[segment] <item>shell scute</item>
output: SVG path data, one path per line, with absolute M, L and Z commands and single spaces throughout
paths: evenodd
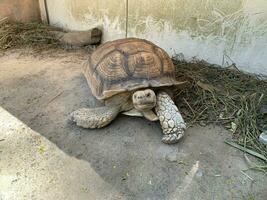
M 134 38 L 129 38 L 127 39 L 122 39 L 109 42 L 102 44 L 93 52 L 89 59 L 84 71 L 84 74 L 92 91 L 93 95 L 100 100 L 104 100 L 118 94 L 128 91 L 133 91 L 141 88 L 154 87 L 159 87 L 177 85 L 182 83 L 175 80 L 175 68 L 169 56 L 164 50 L 152 43 L 146 40 Z

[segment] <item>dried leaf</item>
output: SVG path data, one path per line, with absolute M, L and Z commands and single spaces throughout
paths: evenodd
M 45 147 L 44 146 L 40 146 L 38 149 L 39 153 L 41 154 L 45 153 Z
M 231 122 L 231 127 L 230 131 L 233 133 L 235 133 L 237 129 L 237 124 L 233 122 Z
M 197 85 L 200 87 L 204 90 L 208 91 L 212 93 L 217 90 L 217 88 L 209 84 L 204 83 L 200 81 L 199 82 L 198 80 Z

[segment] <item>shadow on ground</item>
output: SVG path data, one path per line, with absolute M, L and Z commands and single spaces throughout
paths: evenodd
M 247 166 L 241 153 L 225 145 L 223 141 L 231 135 L 219 127 L 195 127 L 188 129 L 186 137 L 178 144 L 170 146 L 161 143 L 161 130 L 159 124 L 147 121 L 145 119 L 120 116 L 109 126 L 100 130 L 90 130 L 79 128 L 68 122 L 68 116 L 72 111 L 81 107 L 92 106 L 96 104 L 91 95 L 85 80 L 81 73 L 81 69 L 86 56 L 81 53 L 65 53 L 59 52 L 58 56 L 39 58 L 28 56 L 19 57 L 18 53 L 12 52 L 0 58 L 0 105 L 31 128 L 55 144 L 68 155 L 88 162 L 96 173 L 115 190 L 119 192 L 123 198 L 130 199 L 247 199 L 251 196 L 257 199 L 264 199 L 267 195 L 266 190 L 267 180 L 259 173 L 247 172 L 254 180 L 253 182 L 240 172 Z M 76 176 L 83 176 L 83 171 Z

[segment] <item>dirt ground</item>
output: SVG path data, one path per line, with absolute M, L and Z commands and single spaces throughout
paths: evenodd
M 159 123 L 149 122 L 144 119 L 124 116 L 120 116 L 108 127 L 98 130 L 88 130 L 77 127 L 68 121 L 68 115 L 77 108 L 97 105 L 91 94 L 81 71 L 83 65 L 89 55 L 81 51 L 72 52 L 52 51 L 36 55 L 21 55 L 22 50 L 8 52 L 0 57 L 0 199 L 87 199 L 124 199 L 169 200 L 228 199 L 267 200 L 267 177 L 261 172 L 249 171 L 241 172 L 249 166 L 241 152 L 227 145 L 222 141 L 232 136 L 221 127 L 214 126 L 189 128 L 186 133 L 186 137 L 178 144 L 169 146 L 160 142 L 162 134 Z M 256 161 L 250 156 L 251 161 Z

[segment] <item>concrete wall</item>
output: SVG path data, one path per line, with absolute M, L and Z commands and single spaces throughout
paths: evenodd
M 129 0 L 128 15 L 126 9 L 126 0 L 47 0 L 50 22 L 69 29 L 82 30 L 101 25 L 104 29 L 104 41 L 125 37 L 126 33 L 126 18 L 128 17 L 128 37 L 137 37 L 149 39 L 164 48 L 171 55 L 182 52 L 187 60 L 193 57 L 204 59 L 208 62 L 226 66 L 234 61 L 239 68 L 249 72 L 267 74 L 267 0 L 167 0 Z
M 105 41 L 115 39 L 121 38 L 125 37 L 126 9 L 126 4 L 125 0 L 56 0 L 47 0 L 48 12 L 50 23 L 67 29 L 78 30 L 86 30 L 86 29 L 98 26 L 104 28 L 104 37 Z
M 38 0 L 0 0 L 0 19 L 7 17 L 11 20 L 16 21 L 26 22 L 33 21 L 39 21 L 40 19 L 39 3 Z

